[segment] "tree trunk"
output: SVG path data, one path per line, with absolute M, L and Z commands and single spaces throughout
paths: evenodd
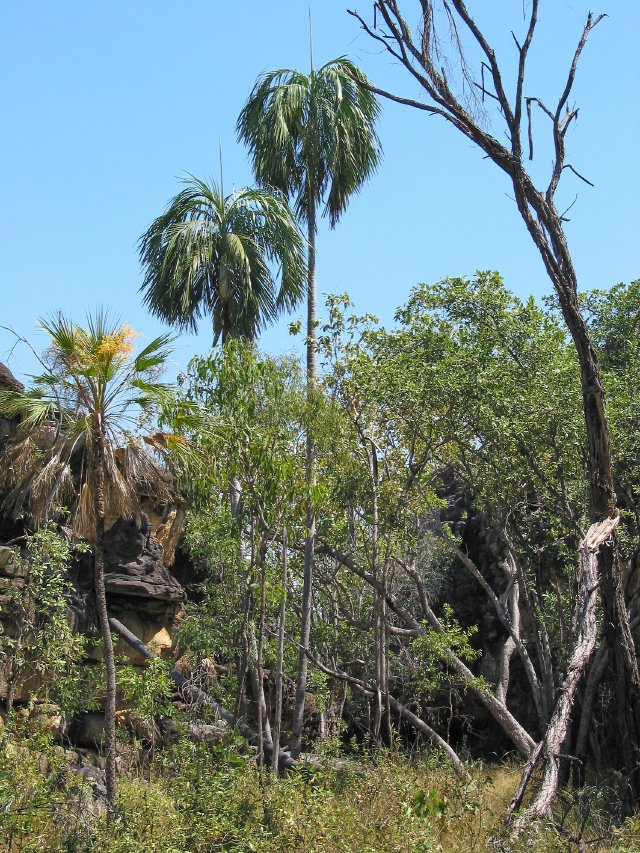
M 314 504 L 311 492 L 315 484 L 315 467 L 316 451 L 312 425 L 308 422 L 306 442 L 306 484 L 310 493 L 307 500 L 306 529 L 304 561 L 300 648 L 292 729 L 291 755 L 295 758 L 299 756 L 302 745 L 302 733 L 307 680 L 307 660 L 306 651 L 309 645 L 312 609 L 314 557 L 316 534 L 316 522 Z M 315 396 L 317 368 L 316 297 L 315 243 L 316 235 L 315 205 L 311 191 L 307 214 L 308 222 L 308 295 L 307 338 L 307 394 L 308 420 L 312 420 L 312 408 Z
M 278 653 L 276 679 L 275 713 L 274 718 L 273 737 L 272 770 L 277 771 L 277 758 L 280 748 L 282 721 L 283 695 L 284 669 L 284 644 L 285 640 L 288 569 L 287 534 L 285 529 L 282 540 L 282 598 L 280 606 L 278 629 Z
M 597 355 L 580 309 L 576 276 L 563 227 L 564 218 L 555 205 L 555 195 L 566 168 L 576 171 L 566 162 L 565 135 L 572 121 L 576 119 L 579 111 L 569 103 L 580 57 L 591 31 L 605 16 L 588 14 L 558 101 L 549 109 L 540 99 L 524 95 L 527 58 L 537 24 L 539 0 L 533 0 L 529 7 L 527 33 L 522 43 L 514 36 L 518 53 L 515 95 L 511 102 L 507 95 L 496 53 L 467 10 L 465 0 L 450 0 L 448 7 L 454 50 L 458 50 L 465 78 L 468 68 L 461 48 L 468 36 L 484 57 L 483 68 L 487 70 L 493 91 L 487 93 L 496 100 L 505 123 L 508 148 L 489 133 L 451 91 L 449 75 L 442 70 L 442 58 L 437 47 L 435 3 L 422 0 L 419 33 L 416 41 L 395 0 L 378 0 L 376 7 L 388 32 L 384 36 L 358 13 L 352 12 L 367 33 L 405 66 L 427 95 L 425 101 L 413 100 L 370 86 L 371 90 L 387 98 L 442 117 L 479 148 L 511 179 L 517 208 L 542 259 L 558 297 L 563 316 L 572 337 L 579 361 L 589 465 L 590 513 L 592 525 L 615 517 L 617 511 L 612 476 L 610 434 Z M 608 758 L 611 768 L 632 773 L 640 756 L 640 675 L 626 605 L 618 550 L 614 536 L 598 550 L 596 562 L 618 709 L 619 748 Z M 548 188 L 539 191 L 525 168 L 522 140 L 523 108 L 529 115 L 529 160 L 534 158 L 530 115 L 532 103 L 541 109 L 551 121 L 553 156 Z M 589 660 L 573 650 L 572 661 L 579 669 L 572 674 L 579 681 Z M 631 781 L 635 803 L 640 797 L 640 774 L 635 772 Z M 483 76 L 482 93 L 486 93 Z
M 464 662 L 449 647 L 443 654 L 443 661 L 456 671 L 467 688 L 472 692 L 493 718 L 521 755 L 527 759 L 535 748 L 535 741 L 513 716 L 504 703 L 498 701 L 491 691 L 486 688 L 474 675 Z M 421 604 L 422 614 L 433 630 L 444 635 L 444 628 L 429 604 L 423 584 L 416 570 L 394 557 L 396 561 L 416 585 Z M 333 557 L 340 563 L 381 593 L 381 584 L 376 584 L 371 573 L 363 569 L 347 555 L 323 542 L 321 546 L 321 552 Z M 387 590 L 386 599 L 387 607 L 398 616 L 413 636 L 420 636 L 424 630 L 421 622 L 404 609 L 393 594 Z
M 176 685 L 193 701 L 211 708 L 223 720 L 238 731 L 251 745 L 258 746 L 258 733 L 245 723 L 238 719 L 209 695 L 196 686 L 192 685 L 189 680 L 174 669 L 170 669 L 169 674 Z M 118 620 L 111 618 L 110 624 L 114 631 L 145 659 L 153 659 L 158 657 L 146 645 Z M 282 771 L 295 768 L 295 762 L 289 753 L 278 751 L 277 756 L 278 767 Z M 267 760 L 271 761 L 272 755 L 272 747 L 271 743 L 265 743 L 264 747 Z
M 107 607 L 104 574 L 105 485 L 105 471 L 104 428 L 102 420 L 98 414 L 92 428 L 93 450 L 93 490 L 95 525 L 94 577 L 97 611 L 103 646 L 103 651 L 106 673 L 105 730 L 105 770 L 107 797 L 107 814 L 109 822 L 114 818 L 116 806 L 116 679 L 115 660 Z
M 383 695 L 385 688 L 386 664 L 384 655 L 385 649 L 385 633 L 386 613 L 384 607 L 384 599 L 387 591 L 380 576 L 379 521 L 378 492 L 376 451 L 372 441 L 369 448 L 367 439 L 362 434 L 362 441 L 366 448 L 372 494 L 371 543 L 371 572 L 375 582 L 374 593 L 374 639 L 376 664 L 373 736 L 376 741 L 380 741 L 383 712 L 384 712 Z
M 265 755 L 264 746 L 265 740 L 272 742 L 272 736 L 269 721 L 268 710 L 264 692 L 263 659 L 266 607 L 266 554 L 261 551 L 261 577 L 260 581 L 261 585 L 260 616 L 257 649 L 257 658 L 256 675 L 259 686 L 258 692 L 259 702 L 258 716 L 260 741 L 259 746 L 258 763 L 260 767 L 264 767 L 265 761 Z
M 258 657 L 258 648 L 253 623 L 250 618 L 251 603 L 252 599 L 250 580 L 248 575 L 246 582 L 246 592 L 242 630 L 243 665 L 239 670 L 238 691 L 236 706 L 236 712 L 240 715 L 244 689 L 245 670 L 248 668 L 253 697 L 259 722 L 258 730 L 266 741 L 271 742 L 271 733 L 263 685 L 259 670 Z M 239 561 L 244 567 L 246 563 L 245 543 L 243 539 L 242 520 L 243 509 L 242 494 L 242 486 L 234 475 L 229 481 L 229 492 L 232 518 L 237 527 L 239 536 L 238 555 Z
M 598 552 L 611 537 L 619 521 L 618 517 L 592 525 L 581 546 L 581 571 L 576 612 L 576 637 L 564 681 L 560 690 L 553 714 L 543 741 L 539 744 L 526 768 L 518 791 L 508 810 L 506 820 L 508 824 L 520 805 L 528 783 L 540 758 L 545 759 L 545 770 L 543 782 L 533 802 L 514 825 L 517 832 L 522 830 L 526 822 L 534 818 L 546 816 L 558 790 L 560 762 L 576 693 L 583 673 L 591 657 L 596 642 L 597 628 Z

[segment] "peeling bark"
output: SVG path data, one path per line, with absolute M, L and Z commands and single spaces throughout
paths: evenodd
M 543 740 L 537 747 L 523 775 L 520 787 L 507 812 L 506 823 L 510 824 L 516 811 L 520 808 L 523 797 L 536 765 L 542 757 L 545 761 L 545 771 L 543 781 L 533 802 L 514 823 L 515 832 L 520 832 L 529 820 L 546 816 L 558 792 L 560 761 L 573 707 L 577 689 L 594 650 L 597 634 L 598 560 L 600 549 L 609 543 L 619 522 L 619 516 L 592 525 L 580 547 L 581 561 L 578 596 L 575 616 L 576 634 L 573 649 L 552 717 Z

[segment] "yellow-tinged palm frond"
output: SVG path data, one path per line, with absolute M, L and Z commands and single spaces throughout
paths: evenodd
M 174 388 L 155 380 L 170 351 L 171 335 L 159 336 L 135 355 L 132 348 L 137 334 L 126 324 L 111 321 L 105 311 L 98 311 L 83 328 L 61 314 L 40 323 L 51 339 L 44 361 L 48 371 L 34 378 L 34 388 L 29 392 L 0 391 L 0 414 L 18 421 L 16 433 L 4 444 L 4 463 L 0 470 L 0 485 L 7 493 L 3 507 L 15 516 L 27 509 L 33 526 L 38 526 L 56 515 L 59 507 L 64 504 L 71 512 L 70 524 L 76 535 L 95 541 L 95 511 L 92 504 L 97 460 L 93 451 L 96 437 L 104 444 L 102 453 L 105 497 L 110 517 L 138 514 L 137 490 L 168 500 L 172 481 L 159 460 L 150 454 L 145 460 L 144 446 L 129 434 L 128 427 L 142 416 L 152 419 L 174 402 Z

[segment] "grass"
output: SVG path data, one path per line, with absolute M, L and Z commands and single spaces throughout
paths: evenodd
M 118 819 L 108 828 L 86 784 L 70 773 L 62 749 L 53 747 L 45 734 L 37 733 L 12 744 L 0 758 L 0 850 L 13 851 L 129 853 L 172 853 L 224 851 L 259 851 L 263 853 L 336 853 L 340 852 L 461 853 L 489 850 L 537 853 L 578 849 L 548 824 L 539 824 L 517 842 L 500 839 L 501 818 L 517 783 L 520 769 L 512 764 L 471 766 L 471 782 L 460 780 L 442 760 L 424 754 L 411 760 L 401 752 L 384 752 L 336 767 L 329 756 L 324 767 L 296 772 L 281 780 L 259 770 L 251 759 L 237 755 L 237 744 L 229 743 L 212 750 L 184 740 L 158 756 L 150 768 L 125 772 L 119 780 Z M 618 830 L 608 826 L 605 818 L 594 811 L 583 834 L 589 851 L 628 853 L 640 850 L 640 820 L 630 820 Z M 565 827 L 575 833 L 581 817 L 578 809 L 565 820 Z

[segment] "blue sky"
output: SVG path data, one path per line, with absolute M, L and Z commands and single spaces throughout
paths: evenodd
M 35 322 L 59 309 L 82 322 L 86 312 L 104 304 L 140 331 L 146 342 L 165 328 L 142 308 L 136 240 L 179 188 L 183 173 L 218 176 L 218 147 L 222 148 L 226 188 L 253 182 L 245 153 L 234 137 L 236 117 L 259 72 L 278 67 L 308 67 L 307 0 L 182 0 L 111 0 L 103 3 L 72 0 L 5 0 L 0 6 L 2 132 L 0 136 L 0 322 L 29 338 L 38 351 L 46 343 Z M 472 145 L 438 119 L 386 102 L 379 130 L 385 154 L 377 175 L 353 201 L 334 232 L 322 223 L 318 243 L 318 292 L 349 292 L 359 311 L 375 313 L 387 324 L 416 283 L 497 268 L 519 296 L 550 292 L 544 270 L 516 213 L 506 182 Z M 593 33 L 585 51 L 573 95 L 581 114 L 568 140 L 569 160 L 596 185 L 593 190 L 567 174 L 558 200 L 568 206 L 578 195 L 566 230 L 583 290 L 637 278 L 640 120 L 638 116 L 640 4 L 635 0 L 600 0 L 599 9 L 609 15 Z M 368 39 L 345 9 L 350 6 L 371 17 L 372 2 L 355 0 L 312 0 L 316 64 L 346 53 L 379 85 L 412 97 L 421 96 L 416 84 Z M 526 93 L 554 102 L 589 6 L 581 0 L 542 0 L 540 29 Z M 468 5 L 494 41 L 509 76 L 515 52 L 509 30 L 523 31 L 522 0 L 470 0 Z M 191 355 L 209 349 L 212 329 L 205 319 L 197 336 L 180 336 L 170 372 L 182 370 Z M 19 376 L 36 368 L 27 347 L 13 348 L 13 336 L 0 329 L 0 356 Z M 280 353 L 297 345 L 287 332 L 288 319 L 262 335 L 261 346 Z M 542 177 L 548 168 L 549 151 L 540 140 L 533 172 Z M 543 115 L 535 115 L 536 131 L 546 131 Z M 417 0 L 402 0 L 408 13 Z

